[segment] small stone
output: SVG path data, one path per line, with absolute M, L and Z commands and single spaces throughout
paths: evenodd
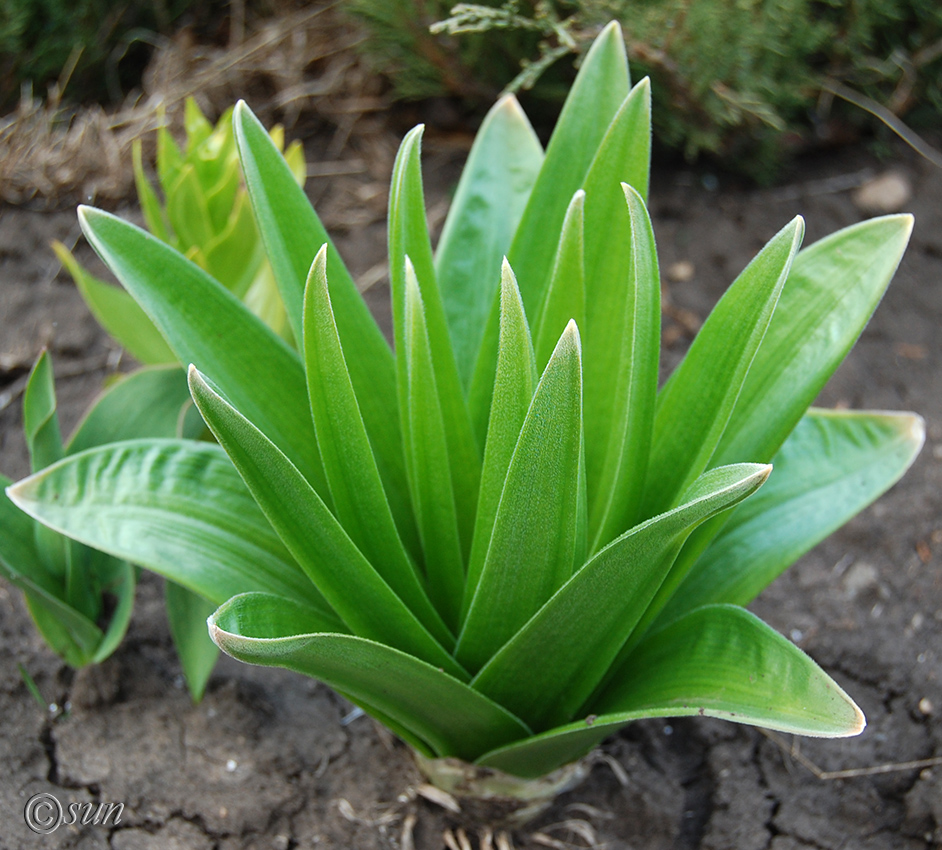
M 928 698 L 924 697 L 918 702 L 918 709 L 920 713 L 927 717 L 932 715 L 934 711 L 934 705 Z
M 677 283 L 685 283 L 692 279 L 695 273 L 695 266 L 690 260 L 682 260 L 671 264 L 666 271 L 666 276 L 669 281 Z
M 857 189 L 853 196 L 853 201 L 855 205 L 861 212 L 872 215 L 893 213 L 898 212 L 905 207 L 912 197 L 912 188 L 910 180 L 900 172 L 890 170 L 866 182 Z
M 873 587 L 877 584 L 879 574 L 876 568 L 870 563 L 859 561 L 849 568 L 844 577 L 843 584 L 848 595 L 853 598 L 863 591 Z

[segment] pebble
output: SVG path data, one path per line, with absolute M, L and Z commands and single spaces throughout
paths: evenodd
M 928 698 L 924 697 L 918 702 L 918 709 L 920 713 L 927 717 L 933 714 L 934 710 L 934 705 Z
M 879 575 L 876 567 L 869 563 L 861 561 L 854 564 L 847 572 L 844 577 L 843 582 L 844 587 L 849 596 L 854 597 L 863 591 L 877 584 Z
M 883 173 L 861 185 L 854 193 L 852 198 L 855 205 L 861 212 L 872 215 L 893 213 L 901 211 L 908 203 L 912 196 L 912 186 L 910 180 L 902 173 L 892 170 Z
M 673 263 L 666 269 L 666 276 L 669 281 L 677 283 L 685 283 L 692 279 L 695 273 L 695 266 L 690 260 L 682 260 Z

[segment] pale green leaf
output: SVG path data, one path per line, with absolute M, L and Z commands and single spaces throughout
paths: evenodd
M 407 288 L 406 263 L 411 263 L 421 297 L 424 331 L 427 338 L 447 444 L 447 455 L 458 522 L 462 557 L 467 557 L 470 549 L 480 479 L 481 457 L 472 428 L 451 344 L 446 316 L 436 280 L 426 218 L 421 173 L 420 146 L 423 127 L 420 125 L 409 132 L 401 144 L 393 170 L 389 199 L 388 232 L 391 294 L 394 334 L 397 353 L 406 345 Z M 406 388 L 409 383 L 405 359 L 400 356 L 397 360 L 400 412 L 406 409 Z M 406 431 L 407 421 L 403 420 L 404 439 L 407 446 L 413 439 Z
M 514 95 L 508 95 L 501 98 L 488 113 L 476 135 L 436 248 L 435 267 L 462 385 L 468 387 L 500 276 L 501 260 L 507 252 L 543 160 L 543 148 Z M 552 341 L 562 332 L 563 323 Z
M 711 312 L 684 359 L 660 392 L 657 403 L 650 460 L 643 501 L 643 515 L 649 516 L 669 508 L 679 496 L 708 465 L 729 419 L 754 357 L 765 334 L 804 230 L 803 219 L 798 216 L 777 234 L 748 265 Z
M 347 270 L 292 171 L 267 132 L 242 101 L 234 110 L 233 123 L 243 172 L 259 228 L 296 340 L 302 339 L 302 305 L 305 282 L 315 255 L 323 243 L 328 244 L 327 271 L 334 315 L 366 429 L 400 534 L 410 552 L 418 551 L 417 534 L 411 512 L 404 465 L 396 389 L 396 373 L 390 348 L 357 290 Z
M 70 457 L 6 489 L 11 500 L 29 515 L 76 540 L 152 570 L 217 603 L 248 590 L 266 591 L 301 599 L 329 614 L 329 609 L 290 555 L 258 508 L 222 448 L 209 443 L 165 440 L 136 440 L 95 448 Z
M 505 258 L 502 267 L 501 290 L 501 334 L 493 403 L 490 413 L 474 533 L 463 597 L 461 619 L 463 623 L 479 580 L 491 538 L 494 522 L 507 473 L 538 379 L 532 343 L 521 299 L 511 267 Z
M 576 79 L 568 95 L 546 151 L 546 155 L 508 255 L 517 277 L 525 308 L 532 319 L 536 320 L 549 281 L 559 236 L 570 199 L 582 187 L 601 142 L 629 92 L 630 84 L 624 42 L 619 25 L 613 21 L 599 35 L 584 58 Z M 499 330 L 499 298 L 494 295 L 469 393 L 469 405 L 476 435 L 483 436 L 486 430 L 496 367 Z
M 172 229 L 176 237 L 179 250 L 186 252 L 194 248 L 201 248 L 209 243 L 213 237 L 213 230 L 204 192 L 194 168 L 191 164 L 184 164 L 180 171 L 176 180 L 167 193 L 166 198 L 166 211 Z
M 651 717 L 710 716 L 795 734 L 830 737 L 850 736 L 861 733 L 865 723 L 862 713 L 838 685 L 806 655 L 746 610 L 729 606 L 712 606 L 699 609 L 669 628 L 650 637 L 638 650 L 629 669 L 612 685 L 585 718 L 485 754 L 478 763 L 528 777 L 537 777 L 585 754 L 605 738 L 634 720 Z
M 912 414 L 873 413 L 810 409 L 774 457 L 771 479 L 756 496 L 739 506 L 662 611 L 658 622 L 667 623 L 694 608 L 711 603 L 746 604 L 797 559 L 876 499 L 904 474 L 920 450 L 926 433 L 922 419 Z
M 306 382 L 299 356 L 212 278 L 168 246 L 138 228 L 102 211 L 80 206 L 79 218 L 87 238 L 109 267 L 154 320 L 182 363 L 194 364 L 212 377 L 229 399 L 255 421 L 292 460 L 320 494 L 329 498 L 306 397 Z
M 640 193 L 623 183 L 623 200 L 627 202 L 617 218 L 627 213 L 628 226 L 623 245 L 612 244 L 612 253 L 624 253 L 627 261 L 623 278 L 613 282 L 610 307 L 619 317 L 607 327 L 612 334 L 605 339 L 609 349 L 592 348 L 597 360 L 586 367 L 586 455 L 590 520 L 590 552 L 596 551 L 637 522 L 647 469 L 656 404 L 660 334 L 660 280 L 653 230 Z M 590 324 L 590 330 L 600 331 L 598 324 Z M 599 370 L 600 361 L 609 371 Z
M 58 258 L 71 275 L 83 299 L 97 321 L 110 335 L 138 361 L 146 365 L 177 363 L 177 358 L 154 324 L 143 310 L 125 290 L 97 279 L 80 266 L 71 253 L 61 242 L 53 241 L 52 247 Z
M 132 142 L 132 161 L 135 184 L 139 202 L 147 227 L 153 235 L 162 240 L 169 243 L 171 239 L 164 213 L 155 191 L 144 171 L 142 156 L 142 140 L 138 138 Z
M 191 367 L 189 378 L 191 392 L 202 414 L 271 524 L 300 566 L 347 627 L 361 636 L 399 648 L 459 676 L 464 675 L 462 669 L 429 633 L 358 550 L 337 520 L 290 460 L 254 425 L 218 394 L 195 368 Z
M 503 644 L 510 640 L 571 576 L 575 554 L 582 429 L 581 343 L 575 323 L 570 321 L 563 333 L 537 387 L 509 465 L 483 567 L 456 649 L 456 657 L 469 671 L 479 670 Z
M 405 452 L 413 503 L 423 551 L 428 591 L 434 605 L 450 628 L 457 632 L 465 574 L 449 451 L 444 415 L 441 408 L 422 298 L 410 260 L 406 257 L 403 341 L 398 359 L 403 364 L 405 408 L 402 417 L 406 437 Z
M 914 223 L 911 215 L 893 215 L 862 222 L 825 237 L 797 254 L 765 337 L 757 353 L 713 460 L 722 464 L 744 460 L 765 462 L 771 459 L 858 338 L 883 295 L 904 253 Z
M 586 308 L 584 249 L 584 213 L 585 191 L 579 190 L 573 196 L 565 217 L 550 281 L 534 335 L 534 347 L 537 369 L 541 371 L 546 367 L 560 337 L 570 321 L 575 321 L 578 328 L 585 329 Z
M 167 615 L 172 637 L 191 696 L 198 703 L 202 698 L 209 678 L 217 660 L 219 651 L 209 636 L 206 619 L 216 610 L 216 604 L 169 580 L 165 584 L 165 598 Z
M 235 597 L 216 612 L 211 621 L 211 635 L 225 652 L 243 661 L 287 668 L 319 679 L 366 708 L 374 708 L 432 746 L 437 755 L 472 759 L 482 751 L 530 734 L 526 726 L 510 714 L 445 671 L 393 648 L 359 637 L 324 633 L 320 622 L 295 602 L 260 593 Z
M 688 491 L 681 506 L 637 526 L 609 545 L 582 567 L 485 666 L 473 680 L 473 686 L 507 708 L 539 732 L 571 719 L 588 699 L 619 655 L 691 530 L 702 521 L 750 496 L 769 476 L 770 466 L 744 464 L 713 470 L 702 475 Z
M 191 401 L 184 371 L 178 366 L 146 367 L 123 377 L 99 396 L 83 417 L 66 447 L 67 454 L 76 454 L 88 448 L 129 439 L 144 438 L 168 438 L 178 436 L 199 436 L 195 434 L 181 434 L 183 410 Z
M 304 307 L 304 337 L 303 344 L 310 403 L 335 514 L 352 541 L 392 589 L 444 647 L 452 648 L 454 638 L 430 602 L 419 580 L 418 574 L 398 535 L 369 442 L 349 374 L 332 310 L 326 274 L 328 248 L 324 245 L 315 258 L 307 284 Z

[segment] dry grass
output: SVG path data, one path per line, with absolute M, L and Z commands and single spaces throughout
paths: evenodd
M 314 116 L 333 130 L 326 158 L 340 158 L 355 124 L 386 107 L 380 83 L 354 51 L 362 36 L 339 12 L 336 3 L 317 3 L 300 10 L 289 10 L 245 28 L 240 4 L 233 4 L 230 45 L 212 48 L 197 43 L 186 30 L 159 44 L 144 76 L 142 91 L 111 112 L 96 106 L 70 110 L 61 103 L 60 91 L 68 84 L 66 78 L 50 91 L 45 101 L 25 96 L 17 111 L 0 120 L 0 201 L 50 207 L 93 201 L 100 203 L 124 198 L 132 194 L 131 144 L 138 137 L 148 142 L 163 110 L 171 127 L 179 125 L 184 99 L 193 94 L 211 118 L 239 98 L 245 98 L 268 124 L 278 120 L 290 127 L 302 116 Z

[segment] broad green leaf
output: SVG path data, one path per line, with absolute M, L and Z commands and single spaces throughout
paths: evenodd
M 133 171 L 138 199 L 147 227 L 153 235 L 165 242 L 170 242 L 171 238 L 163 210 L 155 192 L 144 171 L 142 155 L 142 140 L 138 138 L 132 142 L 132 155 Z
M 52 362 L 45 348 L 37 360 L 28 378 L 23 397 L 23 425 L 32 471 L 39 470 L 59 460 L 64 453 L 57 409 Z M 33 531 L 36 546 L 41 562 L 48 573 L 62 579 L 68 588 L 70 580 L 70 555 L 68 541 L 37 523 Z
M 166 200 L 166 210 L 169 221 L 178 241 L 179 251 L 186 252 L 193 248 L 199 248 L 209 243 L 213 236 L 213 229 L 205 196 L 194 167 L 186 163 L 182 168 L 175 182 L 167 193 Z
M 406 438 L 405 452 L 413 503 L 423 551 L 428 591 L 432 601 L 449 628 L 457 632 L 465 573 L 458 519 L 444 414 L 441 409 L 422 297 L 410 261 L 406 257 L 403 339 L 399 357 L 404 371 L 404 409 L 402 419 Z
M 660 392 L 657 402 L 650 459 L 643 501 L 643 515 L 655 514 L 671 506 L 679 496 L 708 465 L 729 419 L 754 357 L 765 334 L 804 230 L 803 219 L 798 216 L 777 234 L 748 265 L 711 312 L 684 359 Z
M 253 424 L 221 397 L 192 366 L 189 377 L 191 392 L 205 420 L 225 450 L 269 521 L 297 562 L 333 609 L 350 630 L 364 637 L 398 647 L 462 677 L 463 670 L 429 633 L 359 551 L 322 500 L 287 457 Z
M 242 101 L 234 111 L 233 124 L 245 181 L 265 248 L 281 292 L 295 339 L 302 339 L 302 305 L 305 282 L 315 255 L 323 243 L 328 244 L 327 271 L 334 315 L 366 429 L 400 533 L 410 553 L 418 551 L 417 534 L 412 516 L 403 458 L 396 389 L 396 374 L 391 350 L 357 290 L 350 275 L 298 182 L 268 133 Z
M 831 737 L 858 735 L 865 726 L 863 715 L 841 688 L 804 653 L 747 611 L 731 606 L 710 606 L 696 610 L 682 620 L 646 640 L 632 659 L 632 665 L 592 707 L 592 715 L 485 754 L 477 763 L 534 778 L 584 755 L 596 744 L 633 720 L 651 717 L 709 716 L 796 734 Z
M 565 217 L 551 277 L 534 336 L 534 347 L 537 369 L 541 371 L 545 368 L 561 335 L 571 320 L 575 322 L 578 328 L 585 328 L 586 303 L 584 253 L 584 213 L 585 191 L 579 190 L 573 196 Z
M 510 264 L 505 259 L 502 266 L 501 291 L 501 336 L 494 391 L 494 402 L 491 407 L 483 465 L 474 534 L 464 590 L 461 617 L 463 623 L 478 583 L 491 539 L 494 522 L 507 473 L 538 379 L 531 337 L 519 292 Z
M 332 310 L 326 275 L 327 249 L 325 244 L 315 258 L 305 292 L 303 344 L 310 403 L 336 517 L 353 542 L 384 580 L 441 644 L 451 649 L 454 638 L 428 599 L 415 567 L 400 540 L 382 485 L 349 374 Z
M 653 230 L 641 195 L 629 185 L 622 184 L 624 209 L 618 216 L 627 215 L 628 227 L 623 244 L 612 244 L 612 254 L 623 254 L 628 266 L 618 272 L 624 275 L 613 289 L 610 307 L 620 315 L 608 326 L 614 335 L 607 338 L 608 351 L 598 348 L 599 337 L 593 337 L 596 360 L 586 368 L 586 455 L 590 520 L 590 552 L 596 551 L 636 523 L 645 481 L 656 405 L 660 335 L 660 280 Z M 601 331 L 598 323 L 590 324 L 590 331 Z M 600 362 L 606 366 L 607 371 L 598 370 Z M 617 376 L 613 387 L 611 375 Z
M 797 254 L 766 335 L 758 351 L 714 457 L 716 463 L 770 460 L 856 341 L 882 297 L 905 251 L 914 223 L 911 215 L 892 215 L 863 222 L 825 237 Z
M 514 95 L 508 95 L 501 98 L 488 113 L 476 135 L 445 222 L 435 255 L 435 267 L 462 386 L 468 388 L 500 275 L 501 260 L 507 252 L 543 160 L 543 148 Z M 554 336 L 553 343 L 564 327 L 565 321 Z
M 874 413 L 810 409 L 774 457 L 774 472 L 760 492 L 737 509 L 669 601 L 658 622 L 668 623 L 690 610 L 713 602 L 745 605 L 798 558 L 875 500 L 902 476 L 920 450 L 926 433 L 922 419 L 912 414 Z
M 570 200 L 575 192 L 582 187 L 601 142 L 629 92 L 630 84 L 624 42 L 619 25 L 613 21 L 603 30 L 588 52 L 566 100 L 548 146 L 545 158 L 514 237 L 508 257 L 516 273 L 525 309 L 532 319 L 536 320 L 550 277 L 559 235 Z M 499 298 L 494 295 L 469 393 L 469 405 L 476 435 L 483 436 L 486 429 L 496 366 L 499 329 Z
M 481 576 L 475 591 L 456 647 L 456 657 L 468 670 L 478 671 L 502 645 L 509 641 L 571 576 L 575 552 L 582 430 L 581 344 L 575 323 L 571 320 L 563 333 L 537 387 L 507 471 Z
M 320 623 L 295 602 L 262 594 L 249 594 L 230 600 L 211 618 L 212 639 L 229 655 L 251 663 L 283 667 L 317 678 L 366 708 L 371 706 L 433 747 L 437 755 L 473 759 L 483 749 L 491 748 L 530 734 L 526 726 L 499 706 L 444 671 L 396 649 L 359 637 L 324 633 Z
M 178 436 L 199 436 L 180 432 L 184 409 L 191 401 L 184 371 L 178 366 L 146 367 L 122 378 L 97 398 L 78 425 L 66 448 L 67 454 L 76 454 L 89 448 L 124 440 L 142 438 L 168 438 Z
M 34 521 L 8 498 L 5 491 L 12 484 L 12 480 L 0 474 L 0 568 L 5 574 L 13 572 L 27 572 L 33 575 L 37 570 L 45 572 L 46 568 L 41 562 L 34 538 Z
M 196 266 L 168 246 L 138 228 L 102 211 L 80 206 L 79 216 L 85 236 L 110 268 L 154 320 L 182 363 L 194 364 L 211 376 L 230 400 L 255 421 L 292 460 L 320 494 L 328 495 L 306 397 L 306 383 L 300 358 L 236 298 Z
M 702 475 L 688 491 L 681 506 L 634 527 L 597 554 L 562 587 L 524 627 L 488 662 L 472 681 L 474 687 L 507 708 L 539 732 L 574 717 L 618 657 L 689 533 L 698 523 L 748 497 L 767 479 L 770 466 L 744 464 L 712 470 Z
M 50 647 L 71 666 L 78 668 L 90 663 L 103 637 L 103 633 L 94 622 L 59 597 L 33 582 L 30 577 L 15 574 L 7 578 L 23 592 L 30 615 L 43 638 Z
M 221 447 L 208 443 L 165 440 L 135 440 L 94 448 L 70 457 L 6 489 L 10 499 L 30 516 L 85 544 L 155 571 L 218 604 L 243 591 L 260 590 L 301 599 L 330 615 L 330 611 L 265 519 Z
M 177 358 L 154 324 L 143 310 L 125 290 L 97 279 L 80 266 L 71 253 L 61 242 L 53 241 L 52 247 L 58 258 L 71 275 L 84 301 L 100 325 L 124 348 L 138 361 L 146 365 L 177 363 Z
M 209 637 L 206 620 L 216 609 L 216 604 L 171 581 L 166 581 L 165 586 L 165 596 L 167 615 L 171 633 L 189 691 L 195 703 L 200 701 L 218 657 L 219 650 Z
M 428 343 L 447 444 L 449 465 L 460 537 L 462 557 L 467 557 L 470 549 L 480 479 L 481 457 L 471 425 L 451 344 L 446 316 L 436 281 L 426 218 L 421 174 L 420 145 L 423 127 L 419 125 L 408 133 L 401 144 L 393 170 L 389 199 L 388 232 L 391 294 L 394 335 L 397 353 L 407 344 L 407 259 L 411 263 L 421 296 L 424 329 Z M 406 409 L 405 387 L 409 384 L 405 358 L 397 357 L 400 413 Z M 403 428 L 406 445 L 412 439 L 406 432 L 407 423 L 404 419 Z

